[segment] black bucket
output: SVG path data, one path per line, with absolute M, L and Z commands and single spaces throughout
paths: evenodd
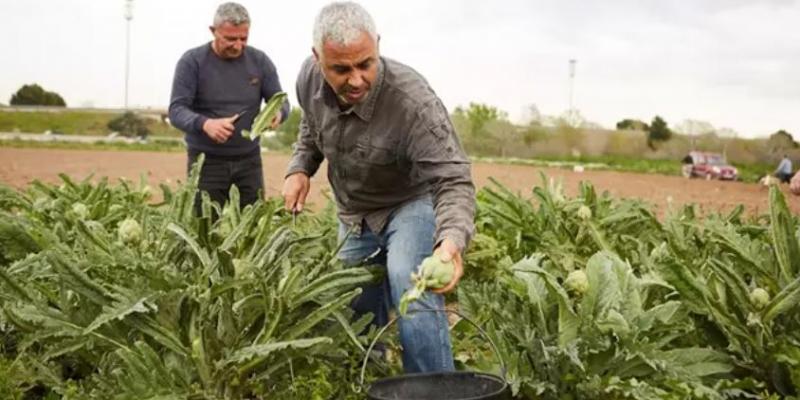
M 456 372 L 418 373 L 380 379 L 374 382 L 367 391 L 367 399 L 372 400 L 506 400 L 511 398 L 509 385 L 504 378 L 489 374 L 466 371 Z M 408 313 L 423 312 L 449 312 L 457 315 L 474 326 L 488 340 L 500 361 L 503 377 L 506 371 L 505 365 L 495 344 L 482 328 L 465 316 L 453 310 L 435 310 L 413 310 Z M 371 354 L 372 349 L 384 332 L 400 318 L 396 316 L 383 328 L 378 333 L 367 351 L 367 355 Z M 365 370 L 369 355 L 363 362 L 361 374 L 361 386 L 363 387 Z
M 494 375 L 465 371 L 453 372 L 411 374 L 381 379 L 372 384 L 367 393 L 367 398 L 371 400 L 476 400 L 506 400 L 510 398 L 508 384 L 502 379 Z

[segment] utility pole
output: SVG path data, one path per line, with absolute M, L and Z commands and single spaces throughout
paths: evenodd
M 126 21 L 126 45 L 125 68 L 125 80 L 124 103 L 124 107 L 126 111 L 129 105 L 128 101 L 129 85 L 130 54 L 130 24 L 133 17 L 133 0 L 125 0 L 124 17 Z
M 576 118 L 574 104 L 573 102 L 574 98 L 574 82 L 576 65 L 577 59 L 569 59 L 569 104 L 568 113 L 571 125 Z

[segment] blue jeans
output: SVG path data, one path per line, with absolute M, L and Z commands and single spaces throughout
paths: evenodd
M 390 307 L 396 310 L 401 296 L 411 287 L 410 275 L 425 258 L 433 253 L 435 220 L 431 197 L 425 197 L 406 204 L 391 215 L 383 231 L 376 234 L 369 229 L 365 222 L 360 233 L 351 233 L 339 253 L 339 258 L 347 265 L 357 265 L 378 252 L 368 263 L 382 265 L 388 270 L 383 283 L 364 287 L 362 293 L 351 305 L 357 314 L 374 313 L 373 324 L 382 326 L 388 323 L 388 315 Z M 422 298 L 410 304 L 409 313 L 399 321 L 400 340 L 403 348 L 403 364 L 405 373 L 451 371 L 454 367 L 446 314 L 442 312 L 410 313 L 414 309 L 444 309 L 444 299 L 442 295 L 426 292 Z M 340 222 L 339 237 L 343 240 L 350 227 Z

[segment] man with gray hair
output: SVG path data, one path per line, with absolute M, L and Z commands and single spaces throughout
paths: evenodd
M 400 337 L 403 348 L 403 365 L 406 372 L 450 371 L 454 368 L 446 315 L 441 312 L 412 312 L 444 308 L 443 293 L 453 290 L 463 273 L 462 253 L 474 231 L 475 192 L 471 177 L 469 161 L 458 140 L 446 109 L 422 76 L 406 65 L 378 54 L 379 38 L 372 18 L 360 5 L 350 2 L 337 2 L 324 7 L 319 14 L 314 27 L 312 56 L 304 62 L 297 80 L 297 94 L 303 113 L 298 140 L 286 174 L 283 191 L 286 208 L 295 211 L 303 210 L 311 180 L 324 158 L 328 160 L 328 179 L 335 195 L 340 223 L 340 237 L 345 241 L 338 257 L 350 266 L 367 261 L 387 266 L 387 279 L 380 285 L 367 287 L 353 305 L 357 314 L 370 312 L 375 315 L 374 324 L 386 325 L 390 306 L 397 309 L 401 295 L 411 287 L 410 275 L 431 252 L 443 261 L 454 261 L 454 279 L 442 289 L 427 293 L 409 306 L 410 315 L 400 320 Z
M 210 28 L 213 37 L 212 41 L 187 51 L 178 61 L 173 81 L 169 113 L 170 123 L 184 132 L 188 150 L 188 170 L 193 165 L 201 153 L 205 153 L 205 161 L 200 172 L 199 189 L 208 193 L 211 199 L 221 205 L 227 201 L 231 186 L 236 185 L 240 193 L 240 207 L 253 203 L 263 194 L 263 175 L 259 141 L 254 141 L 242 136 L 241 131 L 250 128 L 260 109 L 262 99 L 269 99 L 273 94 L 282 91 L 275 66 L 265 53 L 247 45 L 250 22 L 248 11 L 240 4 L 230 2 L 219 5 Z M 288 101 L 270 125 L 274 129 L 289 115 Z M 196 213 L 199 213 L 199 192 L 196 201 Z

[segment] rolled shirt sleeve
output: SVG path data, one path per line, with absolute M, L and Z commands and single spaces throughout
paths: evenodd
M 299 126 L 298 139 L 294 147 L 294 151 L 285 175 L 286 177 L 298 172 L 304 172 L 308 177 L 312 176 L 316 173 L 324 158 L 323 154 L 317 146 L 314 140 L 314 134 L 315 130 L 313 124 L 309 123 L 309 119 L 304 111 Z
M 437 244 L 446 238 L 451 239 L 461 250 L 465 249 L 474 233 L 475 189 L 471 176 L 470 162 L 459 141 L 446 110 L 437 97 L 430 102 L 421 106 L 417 114 L 417 120 L 413 125 L 406 144 L 407 154 L 411 167 L 411 180 L 417 183 L 427 183 L 431 188 L 436 218 L 436 229 L 435 238 Z

